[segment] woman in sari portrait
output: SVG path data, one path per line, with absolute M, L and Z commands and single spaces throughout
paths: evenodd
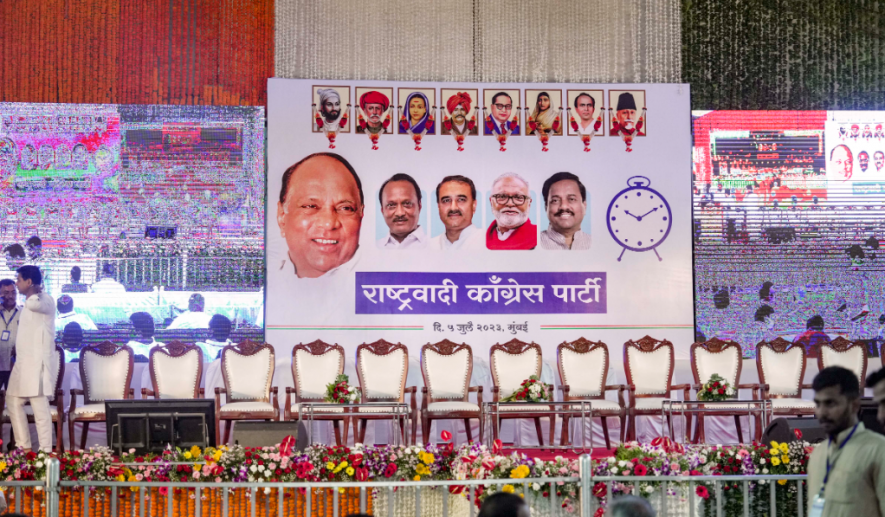
M 402 114 L 400 122 L 400 134 L 422 134 L 425 132 L 433 134 L 435 124 L 429 112 L 429 103 L 427 98 L 422 92 L 413 92 L 407 96 L 405 108 L 406 112 Z
M 550 96 L 547 92 L 540 92 L 537 97 L 536 105 L 531 115 L 531 119 L 535 122 L 537 132 L 546 134 L 551 131 L 558 132 L 558 127 L 555 131 L 553 128 L 557 114 L 552 108 L 552 104 Z

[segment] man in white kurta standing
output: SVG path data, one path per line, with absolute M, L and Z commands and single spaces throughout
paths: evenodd
M 24 408 L 25 401 L 30 401 L 38 434 L 40 448 L 51 452 L 52 444 L 52 425 L 48 397 L 53 391 L 52 375 L 54 356 L 55 313 L 56 305 L 52 297 L 42 291 L 42 274 L 37 266 L 27 265 L 18 268 L 16 287 L 26 300 L 20 316 L 16 344 L 16 362 L 11 373 L 7 395 L 7 405 L 14 432 L 21 446 L 27 451 L 31 451 L 31 444 L 29 426 Z

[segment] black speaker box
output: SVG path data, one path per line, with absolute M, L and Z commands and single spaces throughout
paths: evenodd
M 246 447 L 270 447 L 281 443 L 285 437 L 291 435 L 296 439 L 296 449 L 302 451 L 309 445 L 307 431 L 303 423 L 296 421 L 271 422 L 259 421 L 237 421 L 233 430 L 233 443 Z
M 762 442 L 768 445 L 773 441 L 781 442 L 780 443 L 797 441 L 795 430 L 799 430 L 802 436 L 802 440 L 812 443 L 816 443 L 824 440 L 827 436 L 816 418 L 797 418 L 778 418 L 773 420 L 768 426 L 763 433 Z

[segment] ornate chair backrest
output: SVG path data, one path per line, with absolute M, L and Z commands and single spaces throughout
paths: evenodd
M 356 354 L 356 364 L 362 398 L 362 402 L 395 401 L 400 403 L 404 402 L 404 394 L 408 371 L 408 350 L 406 346 L 399 343 L 393 344 L 382 339 L 372 343 L 359 345 Z
M 306 344 L 297 344 L 292 351 L 291 368 L 297 401 L 321 401 L 325 399 L 326 386 L 334 382 L 337 376 L 343 374 L 345 363 L 345 354 L 342 346 L 335 344 L 328 344 L 319 340 Z
M 594 342 L 581 338 L 572 342 L 564 342 L 557 347 L 557 362 L 561 384 L 569 386 L 569 399 L 590 398 L 603 398 L 609 364 L 609 351 L 607 345 L 601 342 Z
M 540 377 L 542 370 L 542 353 L 540 345 L 533 343 L 527 343 L 514 339 L 506 343 L 493 345 L 490 351 L 490 362 L 493 384 L 499 388 L 499 394 L 502 398 L 511 395 L 521 384 L 524 380 L 533 375 Z
M 157 398 L 164 399 L 194 399 L 198 398 L 203 365 L 203 350 L 195 344 L 186 344 L 179 341 L 173 341 L 163 346 L 156 346 L 151 349 L 149 355 L 149 366 L 153 390 Z
M 436 343 L 424 345 L 421 350 L 421 366 L 424 383 L 429 392 L 430 402 L 452 400 L 468 401 L 469 385 L 471 378 L 473 365 L 472 348 L 466 344 L 457 344 L 447 340 Z
M 850 341 L 841 337 L 838 337 L 830 343 L 821 344 L 818 359 L 819 370 L 831 366 L 841 366 L 854 372 L 859 378 L 861 391 L 865 385 L 867 366 L 867 350 L 865 344 Z
M 713 338 L 707 341 L 695 343 L 690 347 L 691 366 L 695 384 L 703 384 L 708 382 L 714 373 L 725 379 L 735 390 L 740 382 L 742 367 L 742 354 L 740 344 L 730 340 L 724 341 L 717 338 Z
M 790 343 L 781 337 L 769 342 L 761 341 L 756 346 L 756 359 L 759 378 L 761 383 L 769 385 L 769 396 L 773 398 L 801 398 L 801 384 L 802 384 L 806 367 L 806 350 L 803 345 Z
M 226 346 L 222 350 L 222 370 L 228 402 L 270 402 L 270 393 L 275 367 L 275 353 L 272 345 L 254 342 L 248 339 L 240 343 Z
M 109 341 L 91 345 L 85 345 L 80 352 L 80 361 L 79 365 L 84 392 L 84 404 L 90 404 L 102 402 L 106 400 L 116 400 L 129 398 L 129 388 L 133 374 L 134 362 L 134 355 L 132 349 L 125 345 L 117 345 Z
M 629 341 L 624 344 L 624 363 L 628 384 L 635 386 L 635 397 L 642 397 L 669 396 L 674 369 L 674 352 L 672 343 L 667 340 L 659 340 L 646 336 L 637 341 Z

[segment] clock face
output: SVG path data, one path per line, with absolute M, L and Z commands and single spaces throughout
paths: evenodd
M 668 236 L 672 223 L 672 215 L 668 202 L 656 191 L 646 187 L 633 187 L 620 192 L 610 203 L 607 214 L 607 224 L 611 235 L 620 245 L 633 251 L 644 251 L 652 249 L 658 245 Z

